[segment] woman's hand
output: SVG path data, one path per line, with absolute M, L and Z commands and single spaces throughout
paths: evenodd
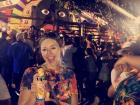
M 127 58 L 127 56 L 123 56 L 125 57 L 118 58 L 120 59 L 115 63 L 114 68 L 118 68 L 118 66 L 124 64 L 128 63 Z
M 140 69 L 140 56 L 136 56 L 129 55 L 125 56 L 121 58 L 115 63 L 114 67 L 116 67 L 118 65 L 127 63 L 128 64 L 132 66 L 130 67 L 133 67 L 137 69 Z
M 135 105 L 134 101 L 132 99 L 128 101 L 127 102 L 122 104 L 123 105 Z
M 122 64 L 118 64 L 115 66 L 115 70 L 119 71 L 120 73 L 125 72 L 129 72 L 131 69 L 130 65 L 129 65 L 126 63 Z

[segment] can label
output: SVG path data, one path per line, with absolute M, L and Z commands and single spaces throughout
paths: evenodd
M 46 105 L 44 103 L 44 99 L 36 99 L 36 104 L 34 105 Z

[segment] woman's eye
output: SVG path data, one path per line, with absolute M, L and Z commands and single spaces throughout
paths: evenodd
M 52 47 L 51 49 L 56 49 L 56 47 Z
M 42 49 L 42 51 L 46 51 L 48 49 Z

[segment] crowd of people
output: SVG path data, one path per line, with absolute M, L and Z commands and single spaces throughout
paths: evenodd
M 6 32 L 2 32 L 2 36 L 0 39 L 0 81 L 1 85 L 0 90 L 0 105 L 138 105 L 140 100 L 139 99 L 139 69 L 140 67 L 139 62 L 140 58 L 138 49 L 139 47 L 134 44 L 125 48 L 120 49 L 120 44 L 113 42 L 108 42 L 94 41 L 94 35 L 78 36 L 69 36 L 64 33 L 62 37 L 57 32 L 42 33 L 37 37 L 36 33 L 32 30 L 27 31 L 22 31 L 10 36 L 12 36 L 10 40 L 6 40 L 7 34 Z

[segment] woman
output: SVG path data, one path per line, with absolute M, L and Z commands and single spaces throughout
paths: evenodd
M 18 105 L 44 105 L 44 102 L 49 101 L 51 101 L 57 104 L 58 105 L 78 105 L 78 100 L 77 83 L 76 81 L 74 72 L 72 70 L 65 68 L 61 65 L 61 50 L 59 45 L 57 41 L 53 39 L 49 38 L 42 38 L 40 42 L 41 53 L 45 63 L 43 64 L 39 67 L 31 67 L 26 70 L 23 76 L 23 78 L 21 84 L 21 88 Z M 39 103 L 43 102 L 42 103 L 42 104 Z
M 139 63 L 140 61 L 140 57 L 135 55 L 139 55 L 136 48 L 133 50 L 132 48 L 127 51 L 127 53 L 131 52 L 129 53 L 131 54 L 127 54 L 123 55 L 123 57 L 118 60 L 115 65 L 113 70 L 112 71 L 112 78 L 111 76 L 112 81 L 112 85 L 109 90 L 109 96 L 114 95 L 114 105 L 139 105 L 140 101 L 140 71 L 139 72 L 140 67 Z M 136 51 L 137 53 L 134 52 Z
M 120 80 L 118 81 L 120 81 L 115 90 L 115 87 L 114 89 L 115 93 L 114 94 L 114 105 L 139 105 L 140 101 L 140 78 L 139 80 L 140 76 L 140 73 L 138 69 L 129 69 L 127 72 L 123 71 L 120 76 L 119 78 Z M 124 68 L 123 66 L 125 65 L 120 65 Z
M 87 73 L 86 78 L 86 93 L 87 91 L 86 96 L 86 97 L 89 102 L 89 104 L 93 103 L 95 95 L 96 90 L 96 86 L 97 72 L 96 60 L 94 56 L 94 54 L 91 48 L 87 48 L 85 52 L 86 54 L 85 58 L 86 62 L 87 69 L 86 70 L 86 75 Z

